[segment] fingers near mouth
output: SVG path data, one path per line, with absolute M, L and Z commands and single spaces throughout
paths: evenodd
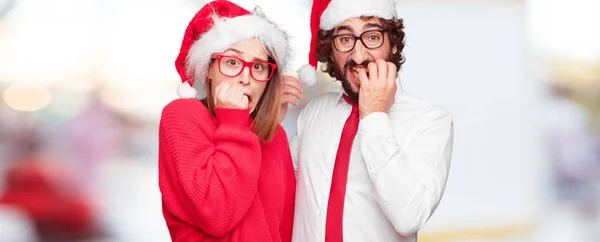
M 363 66 L 350 66 L 349 68 L 348 66 L 348 71 L 355 77 L 358 79 L 359 73 L 360 70 L 364 70 L 368 78 L 369 74 L 369 69 Z

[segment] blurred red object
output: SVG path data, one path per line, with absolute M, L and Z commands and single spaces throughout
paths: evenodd
M 15 162 L 6 170 L 6 181 L 4 193 L 0 195 L 0 204 L 13 206 L 24 211 L 36 225 L 37 232 L 41 238 L 59 238 L 63 239 L 87 237 L 97 234 L 97 229 L 95 225 L 95 212 L 92 204 L 83 193 L 75 191 L 68 186 L 64 186 L 66 174 L 62 174 L 59 169 L 51 167 L 46 163 L 40 162 L 35 158 L 30 158 Z

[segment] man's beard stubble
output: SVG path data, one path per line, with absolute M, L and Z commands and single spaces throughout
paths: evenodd
M 359 90 L 355 92 L 352 89 L 350 81 L 346 77 L 348 67 L 362 66 L 367 67 L 369 63 L 374 62 L 373 60 L 367 60 L 359 64 L 350 59 L 343 67 L 341 70 L 337 67 L 334 72 L 334 78 L 340 81 L 343 89 L 345 93 L 350 99 L 356 103 L 358 103 L 359 99 L 359 95 L 360 87 L 358 87 Z M 385 61 L 390 62 L 392 56 L 391 52 L 385 60 Z
M 349 63 L 345 63 L 343 70 L 339 70 L 339 68 L 337 68 L 334 72 L 335 76 L 334 78 L 342 83 L 341 84 L 341 85 L 345 93 L 349 98 L 351 100 L 355 102 L 356 103 L 358 103 L 358 99 L 359 95 L 358 92 L 353 91 L 350 82 L 346 77 L 348 66 L 356 66 L 356 63 L 350 59 Z

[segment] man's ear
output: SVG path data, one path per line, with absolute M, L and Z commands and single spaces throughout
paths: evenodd
M 395 54 L 398 52 L 397 46 L 393 46 L 392 50 L 394 55 Z

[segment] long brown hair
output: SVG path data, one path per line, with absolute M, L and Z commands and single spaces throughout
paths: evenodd
M 258 137 L 261 142 L 268 142 L 272 140 L 276 133 L 278 125 L 278 120 L 281 104 L 280 98 L 283 78 L 281 70 L 280 62 L 270 49 L 271 48 L 266 48 L 269 55 L 269 62 L 276 63 L 278 67 L 276 68 L 274 73 L 270 80 L 268 81 L 264 91 L 254 111 L 250 114 L 253 120 L 252 130 Z M 206 81 L 205 86 L 207 95 L 205 100 L 203 101 L 213 116 L 215 116 L 213 95 L 212 94 L 211 81 Z M 209 66 L 210 69 L 210 66 L 215 63 L 213 62 Z
M 397 52 L 391 56 L 390 62 L 394 63 L 394 64 L 399 71 L 406 60 L 403 54 L 405 36 L 403 20 L 401 19 L 394 19 L 390 20 L 378 18 L 381 22 L 384 29 L 389 31 L 389 38 L 392 47 L 397 46 Z M 335 77 L 336 68 L 331 57 L 332 56 L 333 46 L 332 40 L 333 30 L 319 30 L 317 39 L 318 39 L 316 50 L 316 56 L 318 61 L 325 64 L 323 71 L 328 73 L 331 77 Z M 369 20 L 377 17 L 369 16 L 364 16 L 360 18 L 364 20 Z

